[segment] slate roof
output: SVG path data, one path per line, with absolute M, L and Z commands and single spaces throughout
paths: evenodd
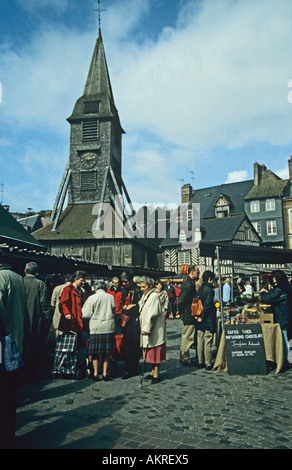
M 4 243 L 17 245 L 23 247 L 34 247 L 40 249 L 45 249 L 41 242 L 35 239 L 11 214 L 5 209 L 0 204 L 0 242 Z
M 79 204 L 75 205 L 68 205 L 61 215 L 56 230 L 52 232 L 53 222 L 44 227 L 34 232 L 34 237 L 39 240 L 52 241 L 75 240 L 94 239 L 92 232 L 92 225 L 96 220 L 96 216 L 92 214 L 93 204 Z
M 232 242 L 240 226 L 245 219 L 248 220 L 246 216 L 243 214 L 241 215 L 231 216 L 219 219 L 201 220 L 201 229 L 203 232 L 203 242 Z M 252 225 L 249 221 L 249 223 L 252 228 Z
M 34 232 L 34 237 L 39 240 L 50 243 L 50 242 L 74 240 L 78 241 L 85 240 L 98 240 L 93 234 L 92 230 L 93 226 L 97 219 L 97 215 L 93 215 L 92 211 L 95 204 L 75 204 L 73 205 L 68 205 L 61 215 L 55 231 L 52 231 L 53 223 L 51 223 L 44 227 Z M 157 240 L 144 238 L 131 238 L 126 236 L 123 238 L 131 239 L 137 243 L 141 244 L 150 249 L 157 251 L 159 248 L 159 244 Z M 115 228 L 114 229 L 115 218 L 113 221 L 113 227 L 110 234 L 105 234 L 108 239 L 114 238 Z
M 284 180 L 277 176 L 270 170 L 266 170 L 261 177 L 259 185 L 254 185 L 249 192 L 245 195 L 245 200 L 259 199 L 262 198 L 277 197 L 281 196 L 289 182 L 289 178 Z
M 200 225 L 201 230 L 202 234 L 202 242 L 232 242 L 240 226 L 244 220 L 247 220 L 250 225 L 251 229 L 255 232 L 254 228 L 245 214 L 239 214 L 241 215 L 231 216 L 219 219 L 216 218 L 210 219 L 201 220 Z M 170 238 L 170 231 L 168 231 L 165 239 L 161 243 L 161 248 L 179 246 L 180 244 L 178 238 Z
M 232 183 L 228 183 L 216 186 L 194 190 L 193 193 L 191 202 L 193 203 L 200 204 L 200 219 L 210 219 L 215 217 L 215 210 L 214 205 L 221 195 L 231 203 L 230 208 L 230 216 L 244 213 L 244 198 L 251 190 L 254 184 L 254 180 L 247 180 L 247 181 Z
M 30 232 L 34 232 L 36 230 L 43 227 L 42 226 L 41 218 L 38 213 L 34 215 L 30 216 L 19 219 L 18 220 L 18 224 L 19 222 L 22 226 L 26 226 L 29 227 Z

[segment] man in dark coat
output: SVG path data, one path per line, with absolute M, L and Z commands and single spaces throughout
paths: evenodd
M 9 264 L 4 251 L 0 249 L 0 319 L 1 327 L 0 337 L 11 333 L 21 354 L 23 350 L 23 340 L 25 309 L 25 291 L 22 278 L 19 274 L 15 273 Z M 17 390 L 19 383 L 19 372 L 6 372 L 0 367 L 0 449 L 10 449 L 14 447 L 16 414 L 17 394 Z
M 24 356 L 28 375 L 33 377 L 35 375 L 36 369 L 45 359 L 46 351 L 46 341 L 49 328 L 53 313 L 53 310 L 49 303 L 46 284 L 41 280 L 36 277 L 38 273 L 38 265 L 34 262 L 28 262 L 25 267 L 25 275 L 23 282 L 25 287 L 26 295 L 27 317 L 25 323 L 24 348 Z
M 269 291 L 264 288 L 260 290 L 260 296 L 262 301 L 266 303 L 271 303 L 274 315 L 275 323 L 279 323 L 283 337 L 285 360 L 286 360 L 285 367 L 290 366 L 288 359 L 289 359 L 290 346 L 289 342 L 288 331 L 292 321 L 291 296 L 292 296 L 291 287 L 288 283 L 286 275 L 283 271 L 279 270 L 273 273 L 273 287 Z
M 202 276 L 203 283 L 198 291 L 198 295 L 203 305 L 203 310 L 201 316 L 196 320 L 197 340 L 197 351 L 199 367 L 203 367 L 205 365 L 206 370 L 212 370 L 211 360 L 212 362 L 212 346 L 214 334 L 216 331 L 216 309 L 214 301 L 214 288 L 213 284 L 215 275 L 212 271 L 205 271 Z
M 124 336 L 124 346 L 125 368 L 125 372 L 122 377 L 123 380 L 138 375 L 139 371 L 140 347 L 140 332 L 139 311 L 139 307 L 138 303 L 142 295 L 139 287 L 134 282 L 132 273 L 123 273 L 121 276 L 124 286 L 123 290 L 124 308 L 123 313 L 130 316 L 130 318 L 125 328 L 121 329 Z
M 182 284 L 180 293 L 178 301 L 178 311 L 183 321 L 183 327 L 181 339 L 180 352 L 180 360 L 183 365 L 189 365 L 187 366 L 197 365 L 191 361 L 189 348 L 194 344 L 195 338 L 195 320 L 191 313 L 191 309 L 192 301 L 196 294 L 195 282 L 199 279 L 199 271 L 198 267 L 194 266 L 189 266 L 188 271 L 188 275 Z

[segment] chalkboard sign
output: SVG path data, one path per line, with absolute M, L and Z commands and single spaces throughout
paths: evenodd
M 225 332 L 227 363 L 229 375 L 263 375 L 267 374 L 266 360 L 262 329 L 260 324 L 246 324 L 242 325 L 224 325 Z

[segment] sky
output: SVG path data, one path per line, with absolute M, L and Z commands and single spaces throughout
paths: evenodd
M 288 178 L 288 163 L 292 150 L 292 1 L 287 0 L 101 0 L 101 29 L 115 102 L 125 134 L 123 138 L 123 179 L 132 201 L 138 203 L 180 204 L 181 184 L 190 183 L 194 189 L 252 179 L 254 162 L 262 163 L 282 178 Z M 42 210 L 52 209 L 69 155 L 70 126 L 66 119 L 71 115 L 76 101 L 82 96 L 98 30 L 97 0 L 0 0 L 1 25 L 0 34 L 0 185 L 0 202 L 9 205 L 11 211 Z

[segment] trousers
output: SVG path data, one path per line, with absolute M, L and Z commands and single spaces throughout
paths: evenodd
M 204 364 L 208 366 L 211 365 L 212 357 L 212 353 L 213 333 L 207 330 L 203 331 L 198 329 L 197 334 L 197 355 L 199 364 Z
M 183 327 L 181 339 L 180 352 L 180 358 L 181 362 L 190 362 L 191 359 L 189 350 L 192 345 L 194 344 L 195 338 L 195 325 L 184 325 Z

